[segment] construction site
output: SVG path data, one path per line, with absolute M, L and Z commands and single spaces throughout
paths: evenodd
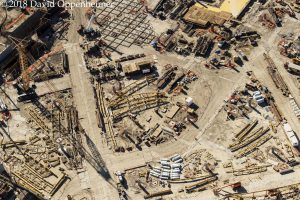
M 9 200 L 137 200 L 141 199 L 186 200 L 300 200 L 300 4 L 300 0 L 104 0 L 83 2 L 78 0 L 45 2 L 41 1 L 7 1 L 1 3 L 0 15 L 0 199 Z

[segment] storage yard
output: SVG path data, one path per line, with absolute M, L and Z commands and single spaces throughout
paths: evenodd
M 62 7 L 55 0 L 56 6 L 39 8 L 34 6 L 22 8 L 12 5 L 13 1 L 5 3 L 11 8 L 0 7 L 0 110 L 1 114 L 0 135 L 0 199 L 105 200 L 173 199 L 226 200 L 280 200 L 296 200 L 300 199 L 300 38 L 300 0 L 215 0 L 211 1 L 187 0 L 103 0 L 101 6 L 81 8 Z M 78 3 L 82 1 L 73 0 L 69 2 Z

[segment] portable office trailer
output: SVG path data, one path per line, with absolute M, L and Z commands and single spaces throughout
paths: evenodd
M 284 130 L 286 134 L 286 135 L 291 143 L 294 147 L 298 147 L 299 145 L 299 141 L 297 137 L 291 127 L 288 123 L 285 123 L 283 126 Z

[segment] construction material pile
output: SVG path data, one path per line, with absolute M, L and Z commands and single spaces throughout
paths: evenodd
M 296 18 L 296 14 L 295 14 L 294 10 L 290 4 L 291 3 L 285 2 L 287 1 L 277 0 L 279 1 L 271 2 L 266 6 L 266 10 L 269 11 L 264 13 L 259 17 L 259 21 L 262 22 L 262 25 L 267 27 L 270 29 L 274 29 L 276 26 L 281 28 L 283 19 L 286 15 L 289 15 L 289 17 Z
M 150 171 L 150 175 L 160 179 L 163 180 L 170 180 L 180 179 L 180 175 L 182 171 L 182 164 L 183 160 L 181 156 L 177 154 L 176 154 L 169 158 L 164 158 L 160 160 L 161 167 L 153 167 L 152 171 L 151 169 Z
M 297 59 L 299 64 L 300 64 L 300 36 L 296 39 L 295 40 L 292 34 L 290 35 L 283 35 L 282 38 L 278 44 L 279 50 L 281 54 L 287 57 L 294 59 L 293 61 L 296 65 Z

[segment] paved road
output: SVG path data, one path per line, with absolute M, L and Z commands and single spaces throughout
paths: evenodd
M 92 85 L 89 80 L 90 76 L 89 72 L 86 68 L 82 50 L 79 45 L 81 38 L 77 32 L 77 27 L 81 24 L 85 24 L 84 10 L 78 8 L 73 10 L 74 19 L 71 25 L 68 37 L 69 43 L 65 45 L 66 52 L 68 56 L 69 60 L 70 73 L 70 77 L 73 90 L 74 100 L 79 114 L 79 118 L 82 126 L 86 131 L 91 139 L 96 145 L 97 147 L 101 146 L 100 130 L 97 125 L 97 120 L 95 112 L 96 107 Z M 86 167 L 86 172 L 80 174 L 81 186 L 81 190 L 89 188 L 91 189 L 95 200 L 100 200 L 119 199 L 118 194 L 116 188 L 106 181 L 91 165 L 87 164 Z
M 268 52 L 270 56 L 273 60 L 278 69 L 279 72 L 288 86 L 290 91 L 292 95 L 299 104 L 300 100 L 299 89 L 297 88 L 290 75 L 284 68 L 283 66 L 285 58 L 278 52 L 277 48 L 272 48 L 271 44 L 277 44 L 278 35 L 284 27 L 281 29 L 277 29 L 272 33 L 268 35 L 263 37 L 262 40 L 263 45 L 260 45 L 253 53 L 252 57 L 250 57 L 250 60 L 253 60 L 253 70 L 257 76 L 257 78 L 263 82 L 267 86 L 271 89 L 272 93 L 279 108 L 283 113 L 283 115 L 296 133 L 299 137 L 300 130 L 299 121 L 298 119 L 292 110 L 292 108 L 289 102 L 289 98 L 283 96 L 281 91 L 276 87 L 270 76 L 267 72 L 267 64 L 264 59 L 262 55 L 264 52 Z

